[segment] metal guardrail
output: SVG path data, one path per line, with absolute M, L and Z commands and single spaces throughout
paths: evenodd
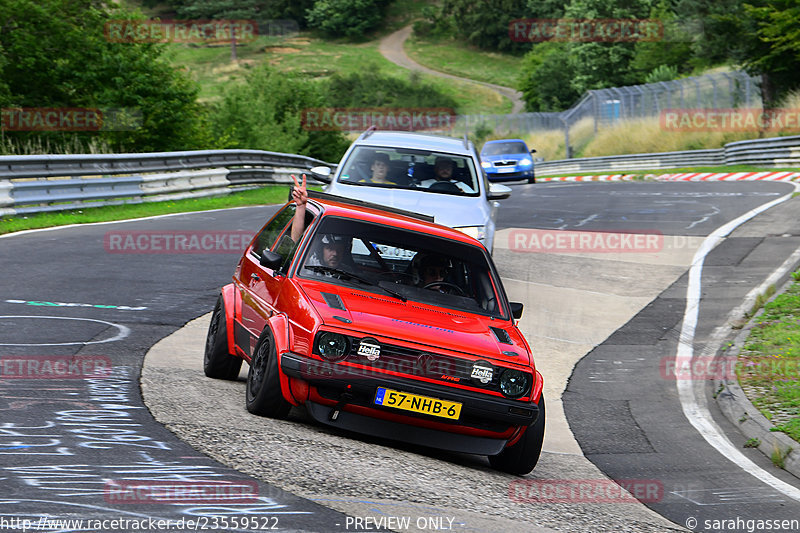
M 304 172 L 317 165 L 335 166 L 320 160 L 300 155 L 252 150 L 213 150 L 135 154 L 0 156 L 0 215 L 11 215 L 99 206 L 225 194 L 233 187 L 271 183 L 291 183 L 290 174 Z
M 573 173 L 591 171 L 624 171 L 670 169 L 695 166 L 752 165 L 774 168 L 800 166 L 800 136 L 792 136 L 732 142 L 719 149 L 685 151 L 569 159 L 540 162 L 536 163 L 536 173 L 543 176 L 564 173 Z
M 0 216 L 98 206 L 224 194 L 237 187 L 274 183 L 291 183 L 290 174 L 304 172 L 316 165 L 337 166 L 305 156 L 253 150 L 216 150 L 212 151 L 175 152 L 138 154 L 17 156 L 0 156 Z M 594 171 L 606 172 L 679 168 L 690 166 L 713 166 L 747 164 L 768 167 L 785 167 L 800 166 L 800 136 L 793 136 L 734 142 L 715 150 L 701 150 L 570 159 L 536 163 L 537 175 L 548 175 Z

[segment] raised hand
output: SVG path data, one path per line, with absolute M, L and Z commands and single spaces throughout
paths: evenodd
M 292 192 L 292 199 L 298 207 L 307 203 L 308 196 L 306 186 L 306 176 L 304 173 L 302 176 L 302 185 L 293 174 L 291 176 L 294 182 L 294 186 Z

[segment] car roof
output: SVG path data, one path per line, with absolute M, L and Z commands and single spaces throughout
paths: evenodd
M 477 240 L 457 230 L 434 223 L 430 217 L 418 214 L 342 197 L 309 191 L 309 201 L 315 203 L 325 216 L 337 216 L 381 224 L 391 225 L 400 228 L 459 241 L 469 244 L 481 244 Z
M 484 145 L 484 146 L 490 144 L 510 143 L 511 142 L 520 142 L 524 144 L 527 144 L 521 139 L 497 139 L 499 140 L 495 140 L 487 141 Z
M 471 155 L 473 147 L 472 142 L 461 138 L 455 138 L 437 134 L 397 131 L 366 131 L 353 143 L 357 145 L 367 145 L 376 147 L 395 148 L 408 148 L 446 152 L 463 155 Z

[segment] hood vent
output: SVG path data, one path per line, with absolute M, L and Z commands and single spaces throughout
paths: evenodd
M 321 292 L 321 294 L 325 301 L 328 306 L 332 308 L 341 310 L 346 311 L 346 309 L 343 302 L 338 294 L 336 294 Z
M 514 345 L 510 338 L 506 330 L 496 327 L 490 327 L 490 328 L 499 342 L 505 344 Z

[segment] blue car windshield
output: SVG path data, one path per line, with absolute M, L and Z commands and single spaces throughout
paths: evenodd
M 528 150 L 525 144 L 521 142 L 507 142 L 505 143 L 494 143 L 486 144 L 483 148 L 481 155 L 485 155 L 489 156 L 500 155 L 523 154 L 528 153 Z

